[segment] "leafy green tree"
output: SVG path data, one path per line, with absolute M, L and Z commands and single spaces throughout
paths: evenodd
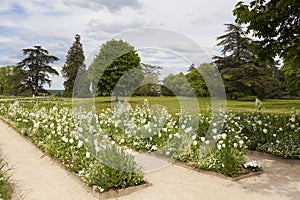
M 282 87 L 280 81 L 274 77 L 274 71 L 277 69 L 273 66 L 266 65 L 261 62 L 255 62 L 255 58 L 256 54 L 251 51 L 250 44 L 252 40 L 246 37 L 240 25 L 226 24 L 226 31 L 227 33 L 217 38 L 220 41 L 217 45 L 222 46 L 221 52 L 223 56 L 213 56 L 214 63 L 222 74 L 228 98 L 234 99 L 246 96 L 257 96 L 261 98 L 274 97 L 281 95 L 280 91 Z
M 203 79 L 199 70 L 200 66 L 199 65 L 198 69 L 194 67 L 195 68 L 191 68 L 191 71 L 187 74 L 185 75 L 188 81 L 191 85 L 196 95 L 196 96 L 201 97 L 205 97 L 209 96 L 208 88 L 207 87 L 204 80 Z
M 160 85 L 158 84 L 159 82 L 160 71 L 158 71 L 162 69 L 162 67 L 148 64 L 141 63 L 142 69 L 143 69 L 144 77 L 143 82 L 142 80 L 141 85 L 135 93 L 135 95 L 150 96 L 157 96 L 159 91 L 160 91 Z
M 24 89 L 21 83 L 21 81 L 19 77 L 20 71 L 16 66 L 7 66 L 5 67 L 0 67 L 0 94 L 7 95 L 16 95 L 20 94 L 23 90 Z
M 285 79 L 287 86 L 287 91 L 290 93 L 288 94 L 300 96 L 300 37 L 289 47 L 293 50 L 288 50 L 288 52 L 285 57 L 284 62 L 283 70 L 285 75 Z
M 96 91 L 100 95 L 111 95 L 114 93 L 117 101 L 120 95 L 127 95 L 139 85 L 143 78 L 143 74 L 142 69 L 140 65 L 140 58 L 134 49 L 134 47 L 125 42 L 121 40 L 110 40 L 101 46 L 100 50 L 98 54 L 94 59 L 89 69 L 89 76 L 92 81 L 92 87 L 94 92 Z M 130 72 L 131 75 L 127 74 Z
M 66 57 L 66 61 L 63 67 L 62 68 L 62 74 L 65 79 L 64 84 L 65 89 L 64 94 L 64 96 L 68 97 L 72 97 L 73 89 L 77 75 L 79 70 L 84 74 L 86 69 L 86 65 L 84 65 L 85 58 L 83 49 L 82 45 L 80 41 L 80 35 L 76 34 L 74 42 L 70 48 Z M 81 88 L 81 89 L 86 90 L 86 86 L 85 84 L 85 88 Z
M 175 75 L 171 74 L 164 78 L 163 83 L 164 88 L 162 91 L 162 95 L 167 96 L 172 96 L 173 94 L 177 96 L 192 96 L 194 93 L 190 83 L 188 82 L 186 76 L 181 72 Z
M 30 89 L 33 95 L 38 95 L 38 91 L 43 88 L 43 86 L 46 82 L 49 86 L 51 85 L 51 81 L 49 78 L 49 74 L 54 75 L 58 75 L 58 72 L 49 65 L 49 64 L 59 60 L 57 57 L 51 55 L 47 55 L 50 53 L 45 49 L 44 49 L 40 46 L 35 46 L 32 48 L 23 49 L 23 54 L 27 57 L 22 60 L 22 61 L 18 63 L 17 67 L 20 71 L 21 69 L 20 77 L 22 77 L 22 82 L 24 86 Z
M 247 32 L 252 34 L 255 38 L 256 36 L 260 40 L 251 42 L 251 46 L 258 56 L 258 60 L 263 61 L 273 61 L 278 55 L 284 62 L 283 69 L 288 92 L 293 95 L 299 95 L 300 85 L 298 80 L 300 72 L 299 61 L 300 54 L 298 49 L 299 45 L 300 29 L 300 0 L 254 0 L 248 4 L 240 2 L 235 6 L 233 12 L 236 17 L 236 22 L 240 24 L 245 24 L 247 28 Z

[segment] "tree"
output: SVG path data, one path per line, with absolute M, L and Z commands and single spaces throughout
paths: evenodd
M 64 94 L 64 96 L 71 97 L 72 95 L 75 82 L 77 74 L 80 69 L 81 73 L 86 73 L 84 72 L 86 69 L 86 65 L 84 65 L 85 58 L 83 49 L 82 45 L 80 41 L 80 35 L 76 34 L 74 42 L 70 48 L 66 57 L 66 61 L 63 67 L 62 68 L 62 74 L 65 79 L 64 84 L 65 89 Z M 82 89 L 86 90 L 86 84 L 84 89 L 83 87 Z
M 51 55 L 47 55 L 50 53 L 45 49 L 44 49 L 40 46 L 35 46 L 32 48 L 23 49 L 23 54 L 28 56 L 22 60 L 22 61 L 18 63 L 17 67 L 21 70 L 20 77 L 22 77 L 22 82 L 26 88 L 29 88 L 34 96 L 38 95 L 38 91 L 43 88 L 43 86 L 46 82 L 50 87 L 51 85 L 51 81 L 48 74 L 54 75 L 58 75 L 58 72 L 49 65 L 49 64 L 59 60 L 57 57 Z
M 245 36 L 241 26 L 232 24 L 225 24 L 227 33 L 217 38 L 217 39 L 221 41 L 217 44 L 222 47 L 221 52 L 223 56 L 213 56 L 214 63 L 218 68 L 222 75 L 224 82 L 228 98 L 234 99 L 245 96 L 257 96 L 261 98 L 272 97 L 280 95 L 281 84 L 279 80 L 274 77 L 274 73 L 275 67 L 266 64 L 261 62 L 255 61 L 256 54 L 251 51 L 253 50 L 249 47 L 252 40 Z
M 188 81 L 191 85 L 196 95 L 196 96 L 201 97 L 205 97 L 209 96 L 208 88 L 207 87 L 204 80 L 203 79 L 199 70 L 199 66 L 198 69 L 193 66 L 194 67 L 189 69 L 192 70 L 187 74 L 185 75 Z
M 240 24 L 246 24 L 248 33 L 252 33 L 254 37 L 261 39 L 258 41 L 254 41 L 251 45 L 258 56 L 258 59 L 264 61 L 273 61 L 278 55 L 284 62 L 283 69 L 288 92 L 293 95 L 299 95 L 300 85 L 298 80 L 300 72 L 299 62 L 300 52 L 296 49 L 299 47 L 300 27 L 300 0 L 253 0 L 249 5 L 239 2 L 235 7 L 233 12 L 236 17 L 236 22 Z
M 171 74 L 164 78 L 163 83 L 164 89 L 163 87 L 162 94 L 162 95 L 167 96 L 173 96 L 174 93 L 177 96 L 192 96 L 194 93 L 190 83 L 187 80 L 185 76 L 181 71 L 180 73 L 179 73 L 175 75 Z
M 286 56 L 285 55 L 283 70 L 285 75 L 285 79 L 287 84 L 287 90 L 291 95 L 300 96 L 300 37 L 289 47 L 293 50 L 288 50 L 288 52 Z
M 92 81 L 92 85 L 93 91 L 98 93 L 100 95 L 110 95 L 114 94 L 116 96 L 116 100 L 118 100 L 119 95 L 128 95 L 129 91 L 131 91 L 138 87 L 143 78 L 143 74 L 142 69 L 140 65 L 140 58 L 134 49 L 134 47 L 125 42 L 121 40 L 110 40 L 101 46 L 98 55 L 94 59 L 89 69 L 89 75 Z M 131 75 L 127 74 L 130 72 Z
M 7 95 L 17 95 L 24 91 L 22 90 L 24 89 L 21 84 L 21 81 L 19 77 L 20 71 L 16 66 L 7 66 L 5 67 L 0 67 L 0 94 Z
M 160 71 L 158 71 L 162 69 L 162 67 L 158 66 L 156 66 L 148 64 L 141 63 L 141 65 L 143 69 L 144 75 L 146 75 L 150 74 L 158 80 L 160 75 Z
M 158 84 L 159 82 L 160 71 L 158 71 L 162 69 L 162 67 L 148 64 L 141 63 L 144 75 L 144 79 L 142 80 L 141 85 L 137 91 L 136 90 L 135 95 L 152 96 L 157 96 L 159 91 L 160 91 L 160 85 Z

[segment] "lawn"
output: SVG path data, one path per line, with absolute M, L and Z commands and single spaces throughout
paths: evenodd
M 119 99 L 129 101 L 134 108 L 137 105 L 141 105 L 145 98 L 147 99 L 150 105 L 159 105 L 166 106 L 171 114 L 174 114 L 180 112 L 180 108 L 184 107 L 188 112 L 193 113 L 197 110 L 198 105 L 200 111 L 205 111 L 211 104 L 211 98 L 198 98 L 196 102 L 195 99 L 191 98 L 184 97 L 129 97 L 122 97 Z M 262 100 L 262 111 L 269 113 L 290 113 L 293 109 L 300 110 L 300 100 L 288 100 L 272 99 Z M 94 99 L 74 99 L 73 101 L 74 105 L 79 105 L 83 104 L 91 106 L 95 103 L 98 113 L 103 109 L 110 107 L 115 104 L 114 98 L 110 97 L 98 97 Z M 230 100 L 226 100 L 227 109 L 236 112 L 248 112 L 257 111 L 254 101 L 246 101 Z M 70 99 L 64 99 L 68 102 L 70 102 Z M 180 99 L 181 107 L 178 99 Z

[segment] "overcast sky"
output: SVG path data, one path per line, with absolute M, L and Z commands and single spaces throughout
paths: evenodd
M 14 65 L 24 58 L 22 54 L 22 49 L 36 45 L 41 45 L 48 50 L 50 54 L 58 57 L 60 61 L 52 64 L 59 72 L 65 61 L 66 53 L 72 44 L 76 34 L 80 34 L 88 65 L 94 57 L 102 43 L 115 37 L 127 40 L 138 49 L 142 62 L 157 65 L 163 66 L 166 73 L 186 72 L 191 63 L 199 64 L 194 58 L 198 55 L 199 62 L 208 61 L 211 56 L 219 53 L 219 49 L 216 45 L 216 37 L 224 33 L 224 23 L 234 23 L 232 11 L 238 0 L 232 0 L 134 0 L 19 0 L 0 0 L 0 66 Z M 63 88 L 61 77 L 54 77 L 51 89 L 58 89 Z M 193 58 L 187 54 L 188 50 L 193 51 Z

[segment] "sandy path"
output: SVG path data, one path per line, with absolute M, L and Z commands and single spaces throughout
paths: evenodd
M 73 175 L 58 165 L 46 156 L 31 143 L 4 122 L 0 120 L 0 147 L 5 159 L 12 168 L 12 178 L 15 182 L 17 186 L 17 193 L 20 192 L 24 195 L 24 199 L 29 200 L 95 200 L 99 198 L 93 196 L 86 186 Z
M 259 160 L 263 165 L 264 170 L 263 174 L 242 179 L 238 181 L 233 181 L 226 178 L 221 178 L 214 175 L 207 174 L 188 169 L 177 165 L 170 165 L 168 166 L 164 164 L 162 169 L 155 172 L 146 173 L 146 176 L 153 186 L 136 192 L 132 194 L 114 199 L 123 200 L 196 200 L 251 200 L 255 199 L 264 200 L 283 200 L 287 199 L 292 200 L 300 200 L 300 160 L 289 160 L 277 158 L 273 156 L 255 152 L 251 152 L 247 155 L 249 160 Z M 154 165 L 155 159 L 152 159 L 152 166 Z

